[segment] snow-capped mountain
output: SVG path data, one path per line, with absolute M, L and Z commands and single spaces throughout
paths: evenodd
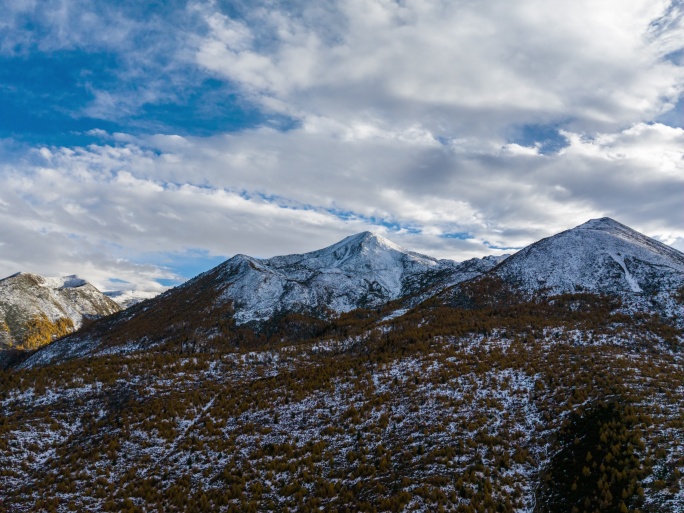
M 51 278 L 29 273 L 18 273 L 0 280 L 0 347 L 10 347 L 21 343 L 29 322 L 36 319 L 44 318 L 53 323 L 61 319 L 68 319 L 73 325 L 73 329 L 78 329 L 85 318 L 95 319 L 119 311 L 120 307 L 85 280 L 75 275 Z
M 506 260 L 492 272 L 509 283 L 525 291 L 532 292 L 543 290 L 551 294 L 581 291 L 601 293 L 655 294 L 675 290 L 684 285 L 684 253 L 644 235 L 610 218 L 593 219 L 574 228 L 541 240 L 523 249 Z
M 153 291 L 129 290 L 119 290 L 117 291 L 107 291 L 103 293 L 105 295 L 117 303 L 121 308 L 125 309 L 148 299 L 152 299 L 160 294 Z
M 475 259 L 462 266 L 451 260 L 440 260 L 407 250 L 380 236 L 369 232 L 364 232 L 346 238 L 328 247 L 314 252 L 260 259 L 238 254 L 197 280 L 210 277 L 224 288 L 220 300 L 232 301 L 235 311 L 234 318 L 238 324 L 269 319 L 278 312 L 301 312 L 320 317 L 326 317 L 362 307 L 374 308 L 395 299 L 413 294 L 437 283 L 452 284 L 469 278 L 493 267 L 497 261 L 490 259 Z

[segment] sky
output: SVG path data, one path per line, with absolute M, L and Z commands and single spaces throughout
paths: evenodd
M 0 3 L 0 277 L 23 271 L 47 275 L 79 274 L 103 289 L 163 290 L 208 269 L 238 253 L 261 257 L 315 250 L 367 229 L 412 250 L 456 260 L 510 252 L 593 218 L 607 216 L 684 251 L 684 6 L 682 0 L 458 0 L 180 1 L 5 0 Z

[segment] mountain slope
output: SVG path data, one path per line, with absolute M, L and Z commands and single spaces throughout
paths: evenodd
M 614 310 L 615 299 L 588 295 L 585 305 L 551 299 L 472 310 L 445 308 L 430 315 L 416 310 L 380 329 L 286 347 L 237 352 L 226 346 L 190 355 L 161 349 L 130 354 L 118 353 L 41 368 L 0 373 L 0 434 L 0 504 L 10 505 L 10 511 L 145 511 L 479 511 L 566 513 L 570 511 L 632 511 L 678 513 L 684 511 L 681 396 L 684 373 L 684 353 L 659 344 L 642 345 L 653 330 L 623 331 L 625 317 Z
M 0 280 L 0 347 L 10 347 L 20 345 L 26 345 L 27 337 L 34 335 L 41 338 L 45 331 L 56 330 L 53 334 L 63 335 L 80 327 L 84 319 L 94 319 L 117 312 L 121 309 L 115 302 L 108 298 L 91 284 L 75 275 L 56 278 L 48 278 L 29 273 L 19 273 Z
M 539 241 L 523 249 L 503 262 L 492 273 L 518 288 L 528 292 L 545 290 L 551 293 L 583 291 L 597 293 L 655 294 L 674 290 L 684 285 L 684 254 L 609 218 L 603 218 L 589 221 L 577 227 Z

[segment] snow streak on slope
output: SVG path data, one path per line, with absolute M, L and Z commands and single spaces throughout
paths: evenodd
M 643 235 L 609 218 L 603 218 L 589 221 L 575 228 L 542 240 L 523 249 L 508 259 L 493 271 L 498 276 L 528 292 L 547 290 L 552 293 L 583 291 L 598 293 L 655 293 L 674 290 L 684 285 L 684 254 L 675 249 Z
M 609 253 L 610 257 L 616 262 L 620 265 L 624 273 L 625 278 L 630 287 L 633 292 L 643 292 L 643 291 L 636 280 L 631 274 L 628 269 L 624 261 L 624 257 L 620 254 Z

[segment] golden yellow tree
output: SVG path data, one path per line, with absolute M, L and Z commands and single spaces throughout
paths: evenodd
M 51 342 L 56 339 L 74 332 L 74 325 L 72 320 L 68 318 L 60 318 L 55 321 L 51 321 L 45 314 L 40 314 L 33 317 L 26 325 L 20 348 L 25 349 L 36 349 Z

